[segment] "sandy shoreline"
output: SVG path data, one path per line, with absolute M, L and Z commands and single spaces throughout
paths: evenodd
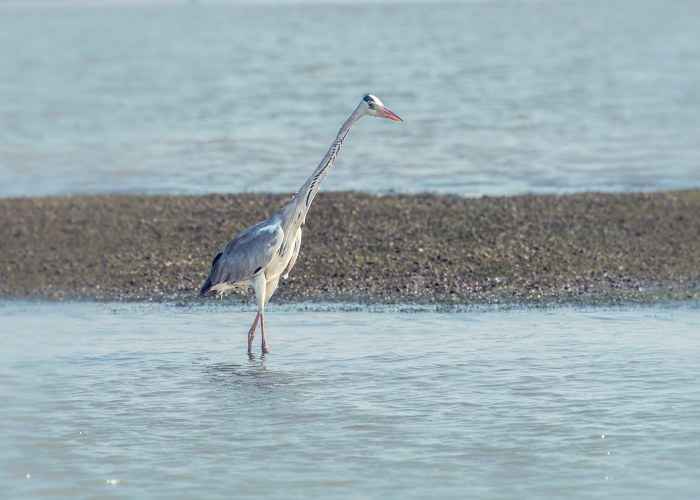
M 384 196 L 342 192 L 320 193 L 308 216 L 300 258 L 288 281 L 281 283 L 274 301 L 344 301 L 364 303 L 472 304 L 487 303 L 594 303 L 696 301 L 700 298 L 700 190 L 634 194 L 579 194 L 573 195 L 466 198 L 428 195 Z M 197 301 L 196 293 L 216 252 L 237 232 L 265 218 L 288 200 L 288 195 L 244 194 L 236 195 L 178 196 L 103 195 L 0 200 L 0 298 L 13 298 L 168 301 Z M 234 295 L 232 300 L 251 300 Z

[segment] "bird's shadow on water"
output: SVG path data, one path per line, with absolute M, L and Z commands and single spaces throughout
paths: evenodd
M 278 397 L 292 394 L 291 388 L 296 385 L 296 381 L 290 374 L 266 366 L 265 354 L 259 355 L 249 354 L 247 362 L 237 363 L 222 362 L 218 363 L 209 363 L 207 359 L 197 361 L 197 365 L 202 363 L 204 374 L 211 383 L 215 384 L 223 390 L 234 392 L 241 397 L 249 396 L 259 398 L 262 393 Z

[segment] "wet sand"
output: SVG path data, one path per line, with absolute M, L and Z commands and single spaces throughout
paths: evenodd
M 273 301 L 344 301 L 363 303 L 473 304 L 492 303 L 604 303 L 696 301 L 700 298 L 700 190 L 634 194 L 591 194 L 468 198 L 426 195 L 386 196 L 339 192 L 319 194 L 307 218 L 301 255 L 288 281 L 282 281 Z M 198 302 L 197 292 L 216 253 L 240 231 L 268 216 L 289 200 L 289 195 L 240 194 L 234 195 L 179 196 L 102 195 L 0 200 L 0 298 L 15 298 Z M 250 295 L 235 295 L 229 300 L 251 300 Z

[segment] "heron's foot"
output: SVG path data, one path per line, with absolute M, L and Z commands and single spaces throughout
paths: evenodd
M 270 352 L 269 346 L 265 343 L 263 343 L 262 346 L 262 353 L 266 353 L 265 354 Z
M 248 352 L 251 352 L 252 347 L 252 343 L 254 339 L 255 335 L 255 329 L 251 328 L 248 333 Z

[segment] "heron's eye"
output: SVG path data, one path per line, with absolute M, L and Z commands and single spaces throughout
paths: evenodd
M 374 104 L 376 104 L 372 101 L 368 101 L 370 102 L 368 104 L 370 108 L 374 108 Z

